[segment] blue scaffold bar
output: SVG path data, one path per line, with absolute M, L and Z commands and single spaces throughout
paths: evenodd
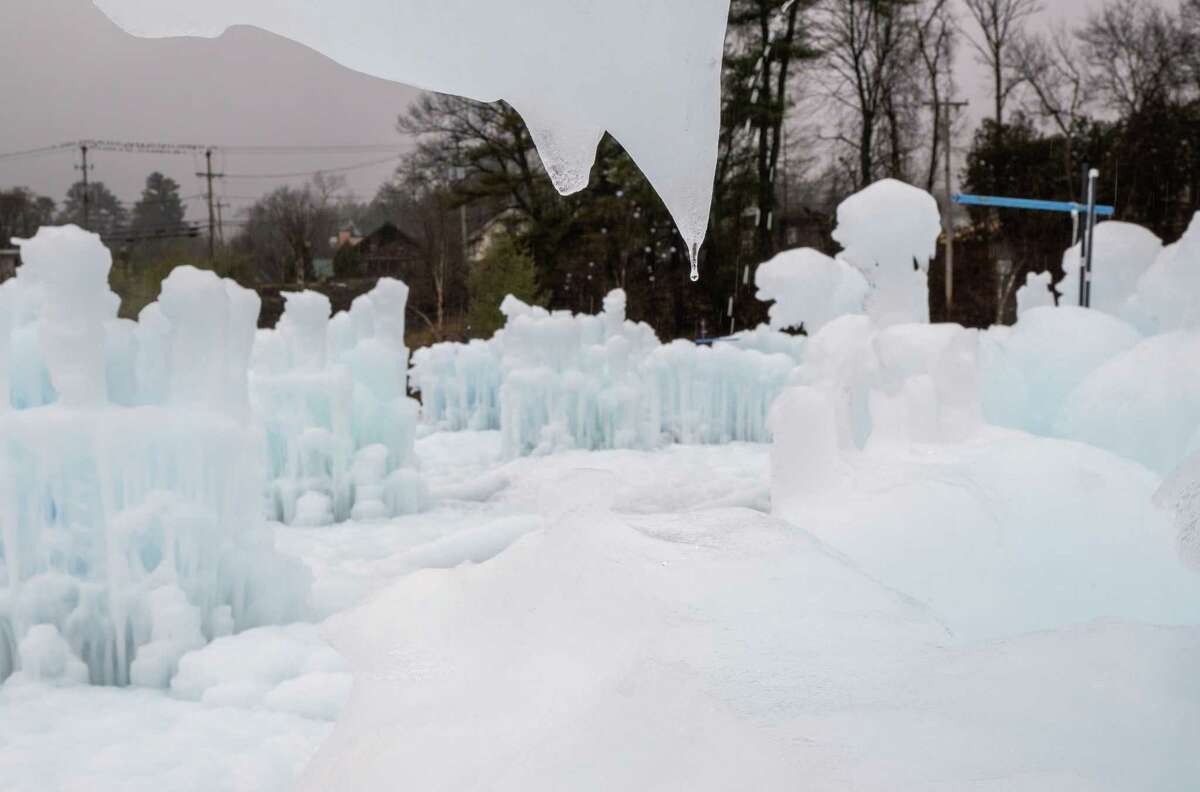
M 1073 202 L 1062 202 L 1031 199 L 956 194 L 952 198 L 956 203 L 964 205 L 987 206 L 1071 213 L 1076 212 L 1083 214 L 1087 212 L 1087 205 Z M 1097 215 L 1111 217 L 1116 213 L 1114 207 L 1097 205 L 1095 211 Z

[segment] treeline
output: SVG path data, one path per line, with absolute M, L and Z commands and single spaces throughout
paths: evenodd
M 528 131 L 512 108 L 429 94 L 400 119 L 400 130 L 421 142 L 393 187 L 412 193 L 414 173 L 422 190 L 440 193 L 449 213 L 460 204 L 488 207 L 533 266 L 541 298 L 554 307 L 589 310 L 610 287 L 626 287 L 633 316 L 651 322 L 664 337 L 726 332 L 729 298 L 734 297 L 734 327 L 760 322 L 763 308 L 748 297 L 744 271 L 785 248 L 806 244 L 831 252 L 835 207 L 844 197 L 879 178 L 894 177 L 940 193 L 947 121 L 956 135 L 955 178 L 966 192 L 1078 201 L 1084 164 L 1102 170 L 1100 200 L 1116 205 L 1119 218 L 1144 224 L 1168 241 L 1180 235 L 1197 208 L 1200 169 L 1200 0 L 1170 10 L 1144 0 L 1113 0 L 1071 28 L 1048 30 L 1032 23 L 1041 7 L 1032 0 L 733 0 L 724 67 L 724 102 L 713 208 L 699 285 L 689 284 L 684 247 L 661 203 L 615 139 L 603 139 L 589 190 L 563 199 L 544 176 Z M 974 211 L 957 219 L 964 237 L 954 306 L 945 306 L 940 288 L 930 289 L 933 315 L 979 326 L 1012 319 L 1013 296 L 1027 273 L 1055 267 L 1071 241 L 1070 222 L 1063 215 Z M 970 57 L 985 69 L 989 90 L 985 121 L 972 131 L 944 105 L 965 89 L 952 67 Z M 464 261 L 449 277 L 465 285 L 472 269 Z M 942 279 L 940 258 L 930 276 L 935 285 Z
M 685 247 L 662 203 L 616 139 L 601 140 L 589 190 L 564 198 L 553 189 L 522 119 L 511 107 L 428 93 L 399 117 L 398 131 L 416 146 L 370 200 L 355 200 L 339 178 L 318 176 L 309 185 L 280 187 L 229 219 L 235 231 L 207 265 L 263 288 L 287 289 L 331 277 L 349 282 L 393 273 L 412 287 L 410 326 L 422 326 L 431 339 L 489 334 L 500 320 L 496 305 L 506 292 L 556 308 L 593 311 L 611 288 L 626 288 L 631 316 L 651 323 L 663 338 L 720 334 L 759 323 L 766 313 L 753 296 L 753 268 L 783 249 L 808 245 L 832 254 L 836 207 L 846 196 L 883 177 L 897 178 L 944 196 L 942 170 L 951 131 L 955 181 L 965 192 L 1079 201 L 1084 165 L 1102 170 L 1099 199 L 1116 206 L 1118 218 L 1144 224 L 1169 242 L 1183 232 L 1200 202 L 1200 0 L 1167 9 L 1147 0 L 1111 0 L 1069 28 L 1045 29 L 1038 0 L 733 0 L 724 58 L 722 119 L 711 217 L 697 285 L 690 282 Z M 953 305 L 945 304 L 941 255 L 930 270 L 932 316 L 978 326 L 1012 320 L 1014 295 L 1028 273 L 1055 268 L 1071 239 L 1070 221 L 1061 215 L 974 209 L 954 212 L 959 238 Z M 186 225 L 177 185 L 156 173 L 130 212 L 99 183 L 90 185 L 89 226 L 103 234 Z M 74 186 L 61 207 L 23 190 L 0 194 L 0 234 L 21 236 L 46 220 L 81 222 L 83 185 Z M 138 243 L 118 247 L 132 279 L 152 281 L 175 260 L 207 257 L 186 239 L 179 250 Z M 962 114 L 949 106 L 970 88 L 954 70 L 973 59 L 987 77 L 987 107 Z M 973 130 L 964 119 L 984 116 Z

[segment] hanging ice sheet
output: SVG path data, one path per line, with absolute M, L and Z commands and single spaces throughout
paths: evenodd
M 566 195 L 586 187 L 598 142 L 606 129 L 625 147 L 663 199 L 694 255 L 704 238 L 710 208 L 719 129 L 721 59 L 730 0 L 307 0 L 303 3 L 274 0 L 95 0 L 96 5 L 127 32 L 143 37 L 216 36 L 232 25 L 252 25 L 300 42 L 350 68 L 374 76 L 484 101 L 507 100 L 523 115 L 555 186 Z

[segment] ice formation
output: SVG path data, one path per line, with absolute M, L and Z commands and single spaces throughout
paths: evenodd
M 292 39 L 365 74 L 483 101 L 508 100 L 524 117 L 555 186 L 566 194 L 587 186 L 598 143 L 606 130 L 621 142 L 665 202 L 695 258 L 707 228 L 716 160 L 720 110 L 720 74 L 730 0 L 612 0 L 564 3 L 559 0 L 507 0 L 485 3 L 469 0 L 348 0 L 281 4 L 275 0 L 158 0 L 95 0 L 96 5 L 126 31 L 139 36 L 216 36 L 232 25 L 252 25 Z
M 181 699 L 200 702 L 208 706 L 257 708 L 331 721 L 336 719 L 349 695 L 352 679 L 344 660 L 322 640 L 316 625 L 298 623 L 285 626 L 255 628 L 236 635 L 221 638 L 183 657 L 170 684 L 171 695 Z
M 1026 277 L 1026 282 L 1017 291 L 1016 298 L 1018 319 L 1031 310 L 1042 307 L 1047 307 L 1056 305 L 1055 293 L 1053 288 L 1051 272 L 1029 273 Z
M 499 429 L 499 391 L 502 378 L 496 346 L 493 342 L 475 339 L 466 344 L 440 343 L 414 351 L 410 376 L 414 390 L 421 392 L 421 414 L 424 423 L 442 431 L 481 430 Z
M 1100 366 L 1137 345 L 1141 339 L 1135 328 L 1110 315 L 1069 305 L 1056 308 L 1043 307 L 1027 311 L 1013 328 L 995 326 L 982 334 L 980 343 L 983 409 L 988 420 L 997 425 L 1023 429 L 1037 434 L 1050 435 L 1065 401 L 1072 391 Z
M 1090 373 L 1067 396 L 1055 420 L 1053 434 L 1063 437 L 1083 441 L 1141 463 L 1163 475 L 1170 473 L 1191 454 L 1200 452 L 1200 360 L 1200 331 L 1171 333 L 1146 339 L 1109 359 Z
M 1095 225 L 1090 308 L 1118 316 L 1123 315 L 1127 301 L 1134 292 L 1141 277 L 1163 251 L 1162 241 L 1149 230 L 1135 224 L 1117 221 L 1106 221 Z M 1077 244 L 1065 252 L 1062 261 L 1063 278 L 1059 285 L 1060 305 L 1078 305 L 1079 275 L 1081 263 L 1081 245 Z
M 618 289 L 605 298 L 602 312 L 595 316 L 547 311 L 508 297 L 502 306 L 507 325 L 492 339 L 464 344 L 440 344 L 414 353 L 413 384 L 422 394 L 422 417 L 427 426 L 450 430 L 499 428 L 507 457 L 547 453 L 564 449 L 650 448 L 664 441 L 686 443 L 766 442 L 766 415 L 771 402 L 786 383 L 802 349 L 802 339 L 764 330 L 708 348 L 680 340 L 663 346 L 648 326 L 625 319 L 625 293 Z
M 258 309 L 257 296 L 210 273 L 180 267 L 164 282 L 160 301 L 145 310 L 138 324 L 116 320 L 117 298 L 106 287 L 111 257 L 94 235 L 69 227 L 43 230 L 21 245 L 24 265 L 16 279 L 4 285 L 7 333 L 0 336 L 0 370 L 10 386 L 0 407 L 0 679 L 20 669 L 29 657 L 45 655 L 54 643 L 46 626 L 55 630 L 95 683 L 164 686 L 181 654 L 213 638 L 252 626 L 297 618 L 306 608 L 308 577 L 305 568 L 276 554 L 261 508 L 265 483 L 262 434 L 247 414 L 246 372 Z
M 830 321 L 842 315 L 863 313 L 870 289 L 867 279 L 856 269 L 840 259 L 833 259 L 811 248 L 784 251 L 758 267 L 755 274 L 757 297 L 760 301 L 774 303 L 769 307 L 770 327 L 778 331 L 803 328 L 810 336 Z
M 857 268 L 870 284 L 871 290 L 866 302 L 866 312 L 880 325 L 929 321 L 927 276 L 928 264 L 935 254 L 937 241 L 941 233 L 940 215 L 936 200 L 925 191 L 892 179 L 884 179 L 871 185 L 842 202 L 837 209 L 837 224 L 832 237 L 844 248 L 840 256 Z
M 350 311 L 332 318 L 329 298 L 314 292 L 287 294 L 285 312 L 276 329 L 259 331 L 254 345 L 250 392 L 255 412 L 265 424 L 268 439 L 269 517 L 289 524 L 319 526 L 352 518 L 362 520 L 379 519 L 418 511 L 423 495 L 413 450 L 419 407 L 407 394 L 408 351 L 404 342 L 404 320 L 408 290 L 401 281 L 382 279 L 371 293 L 356 299 Z

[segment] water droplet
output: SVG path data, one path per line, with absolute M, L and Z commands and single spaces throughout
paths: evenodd
M 690 278 L 692 282 L 698 282 L 700 278 L 698 266 L 698 256 L 699 244 L 693 244 L 690 251 L 691 267 Z

